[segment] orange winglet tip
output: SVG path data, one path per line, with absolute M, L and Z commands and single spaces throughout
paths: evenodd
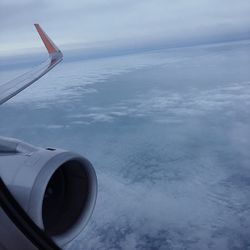
M 42 29 L 39 24 L 34 24 L 34 25 L 42 40 L 49 54 L 51 54 L 59 51 L 59 50 L 56 46 L 48 36 Z

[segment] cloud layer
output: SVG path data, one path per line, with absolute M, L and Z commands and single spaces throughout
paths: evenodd
M 173 50 L 161 50 L 156 52 L 93 60 L 64 63 L 12 100 L 0 108 L 1 118 L 0 134 L 20 138 L 36 145 L 64 148 L 81 153 L 91 160 L 96 169 L 99 183 L 99 191 L 96 208 L 88 226 L 67 249 L 73 250 L 90 249 L 97 250 L 108 249 L 112 250 L 121 249 L 135 250 L 154 249 L 160 250 L 171 249 L 221 249 L 245 249 L 249 248 L 250 214 L 249 206 L 250 182 L 249 161 L 250 101 L 249 42 L 242 42 Z M 8 71 L 0 76 L 7 79 L 14 71 Z

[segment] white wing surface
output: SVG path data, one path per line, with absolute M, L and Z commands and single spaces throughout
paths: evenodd
M 63 55 L 61 52 L 47 35 L 41 28 L 39 24 L 35 24 L 35 26 L 47 50 L 49 54 L 49 58 L 44 62 L 39 65 L 28 72 L 2 85 L 0 85 L 0 105 L 7 101 L 29 86 L 40 78 L 49 71 L 61 61 L 62 61 Z

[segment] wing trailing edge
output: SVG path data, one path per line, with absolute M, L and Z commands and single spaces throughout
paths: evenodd
M 35 67 L 30 71 L 4 84 L 0 85 L 0 105 L 4 103 L 32 84 L 44 75 L 60 62 L 61 62 L 63 58 L 63 54 L 62 53 L 48 36 L 42 29 L 39 24 L 34 24 L 49 54 L 49 58 L 47 60 L 36 67 Z

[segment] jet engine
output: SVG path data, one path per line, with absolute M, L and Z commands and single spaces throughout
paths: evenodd
M 90 162 L 85 158 L 77 154 L 63 150 L 51 148 L 45 149 L 31 145 L 15 139 L 0 137 L 0 176 L 6 188 L 15 200 L 30 219 L 40 230 L 45 232 L 60 248 L 72 240 L 84 229 L 91 215 L 95 205 L 97 190 L 97 180 L 95 172 Z M 18 216 L 18 209 L 13 211 L 14 219 L 9 218 L 3 208 L 0 208 L 0 249 L 36 249 L 32 243 L 28 240 L 15 222 L 15 216 Z

